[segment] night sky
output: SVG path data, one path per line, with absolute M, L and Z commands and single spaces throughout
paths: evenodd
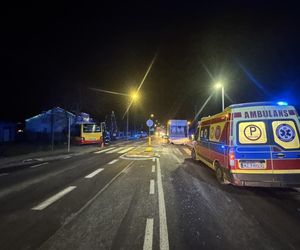
M 106 114 L 114 110 L 120 121 L 127 105 L 127 98 L 90 91 L 89 87 L 99 88 L 127 93 L 137 88 L 155 54 L 157 58 L 141 90 L 141 99 L 132 110 L 136 120 L 141 123 L 152 113 L 162 122 L 170 118 L 178 118 L 191 119 L 213 90 L 213 81 L 224 80 L 225 91 L 230 99 L 226 99 L 226 106 L 235 103 L 257 101 L 285 100 L 299 108 L 300 104 L 300 21 L 299 8 L 285 1 L 283 5 L 273 3 L 263 5 L 264 1 L 252 2 L 246 6 L 211 1 L 210 5 L 186 5 L 173 2 L 158 6 L 102 6 L 102 8 L 76 9 L 43 8 L 39 9 L 7 9 L 2 17 L 1 76 L 1 99 L 0 120 L 21 121 L 55 106 L 59 106 L 75 112 L 80 111 L 89 113 L 99 121 L 103 120 Z M 221 103 L 220 94 L 216 94 L 202 114 L 207 115 L 221 111 Z

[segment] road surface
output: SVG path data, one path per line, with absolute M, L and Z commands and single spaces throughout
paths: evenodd
M 113 145 L 100 151 L 47 163 L 33 165 L 32 167 L 0 176 L 0 249 L 155 249 L 300 249 L 300 192 L 295 189 L 242 188 L 229 185 L 221 185 L 217 182 L 213 171 L 201 163 L 192 161 L 188 147 L 156 143 L 153 150 L 160 156 L 141 160 L 137 158 L 125 159 L 122 155 L 144 145 L 145 141 L 135 141 Z

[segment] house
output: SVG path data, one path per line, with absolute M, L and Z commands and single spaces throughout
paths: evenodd
M 11 142 L 15 140 L 16 136 L 16 124 L 12 122 L 2 121 L 0 121 L 0 142 Z
M 65 139 L 68 127 L 69 119 L 71 125 L 76 121 L 76 115 L 59 107 L 54 108 L 37 115 L 30 118 L 26 119 L 25 124 L 25 129 L 27 136 L 28 140 L 39 141 L 49 141 L 53 133 L 55 141 L 61 141 Z

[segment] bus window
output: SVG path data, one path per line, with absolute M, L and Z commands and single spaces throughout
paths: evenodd
M 266 128 L 265 122 L 261 121 L 254 121 L 252 122 L 240 122 L 238 125 L 238 139 L 240 144 L 263 144 L 267 143 L 267 139 Z
M 101 132 L 100 129 L 101 128 L 97 125 L 93 124 L 83 124 L 83 132 L 86 133 L 90 133 Z
M 298 132 L 295 125 L 294 121 L 290 120 L 284 120 L 282 121 L 274 121 L 272 122 L 272 126 L 274 138 L 275 143 L 284 148 L 285 149 L 298 149 L 300 145 L 299 142 Z

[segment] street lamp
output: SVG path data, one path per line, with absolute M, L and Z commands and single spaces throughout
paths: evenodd
M 126 137 L 128 140 L 129 124 L 129 111 L 132 103 L 133 103 L 138 100 L 140 96 L 139 97 L 138 91 L 134 92 L 130 94 L 117 92 L 116 91 L 112 91 L 106 90 L 95 88 L 89 87 L 91 90 L 100 92 L 105 93 L 116 95 L 119 95 L 129 97 L 129 104 L 123 117 L 123 120 L 125 116 L 127 113 L 127 120 Z
M 224 111 L 224 86 L 221 82 L 217 82 L 215 85 L 216 90 L 217 89 L 220 89 L 221 87 L 222 97 L 222 111 Z
M 153 118 L 154 116 L 154 114 L 151 114 L 150 117 Z
M 136 93 L 132 93 L 131 96 L 132 100 L 135 101 L 139 98 L 139 95 L 135 92 Z

